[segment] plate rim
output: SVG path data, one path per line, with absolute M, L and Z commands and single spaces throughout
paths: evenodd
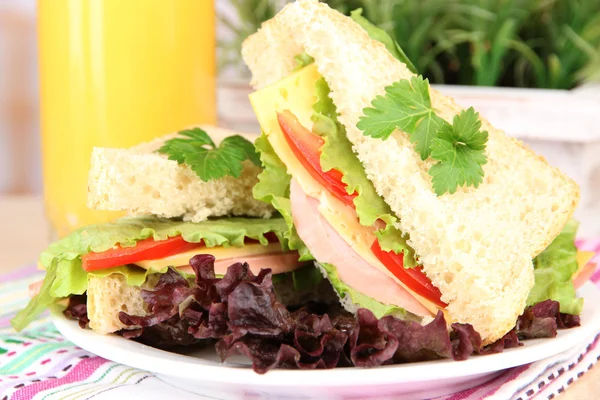
M 243 385 L 281 387 L 297 384 L 300 379 L 304 385 L 325 387 L 370 385 L 396 383 L 394 384 L 425 382 L 430 380 L 453 379 L 490 373 L 527 364 L 551 357 L 574 348 L 600 332 L 600 288 L 589 281 L 578 290 L 578 295 L 584 298 L 584 308 L 582 314 L 582 323 L 580 327 L 559 331 L 557 338 L 527 340 L 524 346 L 508 349 L 501 353 L 482 356 L 473 356 L 464 361 L 455 361 L 447 359 L 365 368 L 358 367 L 310 370 L 274 369 L 262 375 L 256 373 L 249 367 L 215 363 L 211 361 L 158 349 L 114 335 L 101 335 L 88 329 L 81 329 L 76 321 L 68 320 L 57 307 L 51 309 L 51 318 L 58 331 L 71 342 L 85 350 L 109 360 L 157 374 L 186 379 L 209 379 L 215 383 L 234 383 Z

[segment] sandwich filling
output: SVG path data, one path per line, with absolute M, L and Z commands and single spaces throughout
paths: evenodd
M 284 215 L 289 226 L 294 247 L 307 257 L 311 253 L 321 265 L 322 272 L 329 278 L 345 306 L 351 310 L 361 307 L 369 308 L 379 317 L 400 310 L 415 317 L 432 316 L 446 307 L 442 293 L 432 284 L 419 265 L 418 258 L 408 243 L 409 237 L 395 228 L 397 218 L 369 180 L 362 165 L 355 155 L 343 127 L 337 120 L 337 110 L 329 96 L 329 88 L 314 64 L 308 64 L 280 81 L 250 95 L 250 99 L 264 134 L 256 143 L 265 169 L 254 189 L 254 197 L 270 203 Z M 571 221 L 549 247 L 534 260 L 535 284 L 526 303 L 532 305 L 548 299 L 559 301 L 563 312 L 578 314 L 582 307 L 582 300 L 576 298 L 572 277 L 581 267 L 577 262 L 577 251 L 574 241 L 578 223 Z
M 364 296 L 354 296 L 338 292 L 346 304 L 353 303 L 357 306 L 366 306 L 360 301 L 367 298 L 396 311 L 401 308 L 417 316 L 433 315 L 445 305 L 438 290 L 434 287 L 418 265 L 413 251 L 407 243 L 407 238 L 393 226 L 396 218 L 382 198 L 378 195 L 354 153 L 342 127 L 337 121 L 335 107 L 328 96 L 329 90 L 313 63 L 275 84 L 252 94 L 250 98 L 264 133 L 256 145 L 261 154 L 265 170 L 260 176 L 254 193 L 256 197 L 269 201 L 284 214 L 289 214 L 288 223 L 296 222 L 297 237 L 306 243 L 319 261 L 327 264 L 354 293 L 360 293 Z M 347 257 L 336 259 L 325 255 L 326 251 L 319 251 L 317 244 L 336 248 L 333 252 Z M 323 229 L 312 229 L 315 221 L 321 222 L 320 227 L 327 226 L 327 241 L 314 235 L 323 235 Z M 360 275 L 367 274 L 378 277 L 381 287 Z M 295 178 L 291 197 L 289 172 Z M 274 176 L 281 187 L 274 190 Z M 355 262 L 347 262 L 351 253 Z M 278 196 L 265 195 L 278 191 Z M 281 211 L 283 204 L 289 209 Z M 283 169 L 284 173 L 273 172 Z
M 11 321 L 18 331 L 25 327 L 45 309 L 64 298 L 86 293 L 90 277 L 103 278 L 116 274 L 122 275 L 129 286 L 141 287 L 151 275 L 166 273 L 170 266 L 185 277 L 193 273 L 188 261 L 197 254 L 211 254 L 215 259 L 214 270 L 217 275 L 224 275 L 230 265 L 240 261 L 247 262 L 253 272 L 259 273 L 261 269 L 270 268 L 274 274 L 294 273 L 301 265 L 296 251 L 290 251 L 287 240 L 283 236 L 288 226 L 282 218 L 267 219 L 235 218 L 212 220 L 196 223 L 177 221 L 152 217 L 127 217 L 105 224 L 88 226 L 51 245 L 40 257 L 40 264 L 46 271 L 44 282 L 31 288 L 35 295 L 26 308 Z

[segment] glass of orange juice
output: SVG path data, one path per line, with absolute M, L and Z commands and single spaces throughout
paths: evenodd
M 88 169 L 92 146 L 128 147 L 198 123 L 216 123 L 215 86 L 215 17 L 213 0 L 38 0 L 38 29 L 44 195 L 47 215 L 56 234 L 63 236 L 79 226 L 113 219 L 117 214 L 90 210 L 86 206 Z

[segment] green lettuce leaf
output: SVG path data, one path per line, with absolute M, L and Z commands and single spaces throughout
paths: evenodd
M 314 112 L 312 119 L 314 123 L 312 130 L 324 139 L 320 161 L 324 171 L 335 169 L 343 174 L 342 180 L 347 186 L 347 190 L 349 194 L 356 192 L 358 195 L 353 199 L 360 223 L 365 226 L 373 226 L 378 219 L 386 223 L 386 227 L 376 232 L 381 248 L 385 251 L 393 251 L 398 254 L 404 252 L 404 265 L 408 268 L 416 266 L 414 251 L 407 243 L 408 236 L 403 234 L 393 226 L 398 220 L 388 205 L 376 191 L 372 183 L 367 177 L 365 170 L 353 151 L 351 143 L 348 139 L 343 125 L 338 122 L 336 107 L 329 96 L 330 90 L 325 80 L 321 78 L 317 82 L 315 87 L 317 100 L 313 107 Z
M 528 306 L 549 299 L 560 302 L 560 312 L 574 314 L 580 314 L 583 307 L 583 298 L 577 298 L 572 279 L 573 274 L 577 271 L 578 265 L 576 257 L 577 251 L 574 241 L 579 223 L 574 220 L 570 220 L 562 231 L 546 249 L 533 260 L 535 279 L 535 283 L 526 302 Z
M 297 291 L 307 291 L 317 286 L 324 278 L 320 271 L 314 267 L 313 262 L 290 272 L 273 275 L 271 280 L 275 283 L 283 282 L 287 280 L 291 280 L 293 289 Z
M 56 279 L 56 272 L 58 268 L 58 260 L 54 259 L 50 264 L 47 270 L 45 279 L 38 295 L 31 299 L 25 308 L 18 313 L 10 322 L 15 330 L 20 331 L 32 322 L 46 309 L 56 302 L 56 299 L 50 295 L 50 289 Z
M 276 154 L 269 142 L 264 132 L 255 142 L 255 147 L 260 154 L 260 158 L 264 169 L 258 176 L 259 182 L 253 187 L 253 197 L 258 200 L 269 203 L 281 214 L 287 225 L 282 235 L 287 242 L 289 249 L 298 251 L 300 255 L 300 261 L 309 261 L 314 259 L 306 246 L 300 238 L 297 233 L 293 223 L 290 198 L 290 187 L 291 177 L 287 172 L 286 167 Z
M 41 254 L 40 261 L 44 266 L 48 266 L 52 259 L 58 256 L 65 259 L 74 259 L 79 256 L 91 252 L 103 252 L 118 244 L 123 247 L 134 247 L 137 241 L 152 237 L 156 240 L 164 240 L 170 237 L 182 235 L 187 242 L 194 243 L 202 241 L 208 247 L 220 246 L 231 247 L 242 247 L 246 237 L 257 240 L 264 245 L 269 244 L 265 234 L 270 232 L 281 233 L 287 228 L 284 220 L 277 218 L 272 219 L 246 218 L 228 218 L 209 220 L 198 223 L 194 223 L 148 216 L 149 217 L 126 217 L 107 223 L 87 226 L 52 244 Z
M 414 65 L 397 42 L 384 30 L 371 23 L 369 20 L 362 16 L 362 7 L 351 12 L 351 18 L 361 26 L 369 35 L 371 39 L 381 42 L 394 57 L 406 65 L 411 72 L 418 74 L 416 67 Z
M 16 330 L 21 330 L 47 307 L 58 300 L 76 294 L 82 294 L 87 290 L 88 274 L 82 267 L 81 256 L 90 252 L 103 252 L 118 244 L 123 247 L 132 247 L 138 241 L 152 237 L 156 240 L 164 240 L 169 237 L 182 235 L 187 242 L 196 243 L 203 241 L 206 247 L 222 246 L 227 247 L 242 247 L 246 238 L 257 240 L 264 245 L 269 244 L 265 234 L 273 232 L 281 238 L 289 228 L 286 221 L 281 218 L 267 219 L 239 218 L 230 218 L 210 220 L 199 223 L 192 223 L 152 217 L 125 217 L 109 223 L 87 226 L 50 245 L 40 256 L 40 262 L 46 269 L 46 276 L 40 292 L 11 322 Z M 139 286 L 144 283 L 149 274 L 166 272 L 166 268 L 159 270 L 146 270 L 129 265 L 88 273 L 96 276 L 106 276 L 112 273 L 120 273 L 125 276 L 129 285 Z
M 316 265 L 326 273 L 331 284 L 342 299 L 349 299 L 360 307 L 369 309 L 378 319 L 386 315 L 392 315 L 404 320 L 411 320 L 420 321 L 419 317 L 397 306 L 384 304 L 353 289 L 340 280 L 336 267 L 330 264 L 325 263 Z
M 309 55 L 305 52 L 302 53 L 294 57 L 294 61 L 296 62 L 296 67 L 294 68 L 294 72 L 301 69 L 308 65 L 312 64 L 314 62 L 314 58 Z
M 308 266 L 305 266 L 301 268 L 295 270 L 291 272 L 293 283 L 293 288 L 298 291 L 306 291 L 317 286 L 324 278 L 318 269 L 312 263 Z

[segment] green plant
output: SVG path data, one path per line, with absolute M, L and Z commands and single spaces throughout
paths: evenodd
M 554 0 L 541 3 L 534 15 L 534 20 L 540 22 L 526 27 L 522 32 L 522 36 L 528 38 L 527 43 L 532 51 L 526 51 L 522 53 L 525 57 L 517 62 L 516 73 L 522 75 L 517 77 L 520 81 L 524 81 L 523 74 L 527 73 L 529 67 L 534 73 L 536 86 L 540 87 L 563 88 L 570 88 L 582 81 L 588 81 L 600 79 L 600 16 L 600 5 L 597 1 L 581 0 Z
M 477 1 L 461 1 L 451 6 L 450 13 L 455 15 L 456 28 L 450 29 L 446 32 L 450 42 L 458 46 L 464 47 L 461 54 L 467 53 L 472 67 L 472 84 L 486 86 L 493 86 L 498 84 L 515 54 L 511 49 L 511 44 L 521 42 L 518 36 L 520 29 L 528 22 L 528 18 L 535 7 L 536 0 L 481 0 Z M 464 75 L 460 78 L 464 79 Z
M 600 0 L 322 0 L 345 14 L 356 8 L 363 8 L 363 15 L 392 35 L 421 73 L 435 83 L 474 85 L 530 87 L 569 89 L 583 82 L 600 80 Z M 231 0 L 243 22 L 238 26 L 230 23 L 230 27 L 236 34 L 236 39 L 226 45 L 228 57 L 221 60 L 222 64 L 239 62 L 239 49 L 244 38 L 256 30 L 262 21 L 271 17 L 287 1 L 263 0 Z
M 285 2 L 280 0 L 229 0 L 235 11 L 238 17 L 233 19 L 223 15 L 219 15 L 219 22 L 223 24 L 233 35 L 232 40 L 220 40 L 218 44 L 219 53 L 218 62 L 219 71 L 229 66 L 245 68 L 241 59 L 240 51 L 242 43 L 246 37 L 257 31 L 263 22 L 273 17 Z
M 444 67 L 438 58 L 439 54 L 446 53 L 451 56 L 454 45 L 449 39 L 445 33 L 452 25 L 454 17 L 445 13 L 448 1 L 442 0 L 404 1 L 395 1 L 390 11 L 386 13 L 388 20 L 384 23 L 380 22 L 380 26 L 389 31 L 393 35 L 417 69 L 434 81 L 439 82 L 444 82 Z M 369 19 L 378 14 L 373 10 L 375 5 L 365 4 Z

